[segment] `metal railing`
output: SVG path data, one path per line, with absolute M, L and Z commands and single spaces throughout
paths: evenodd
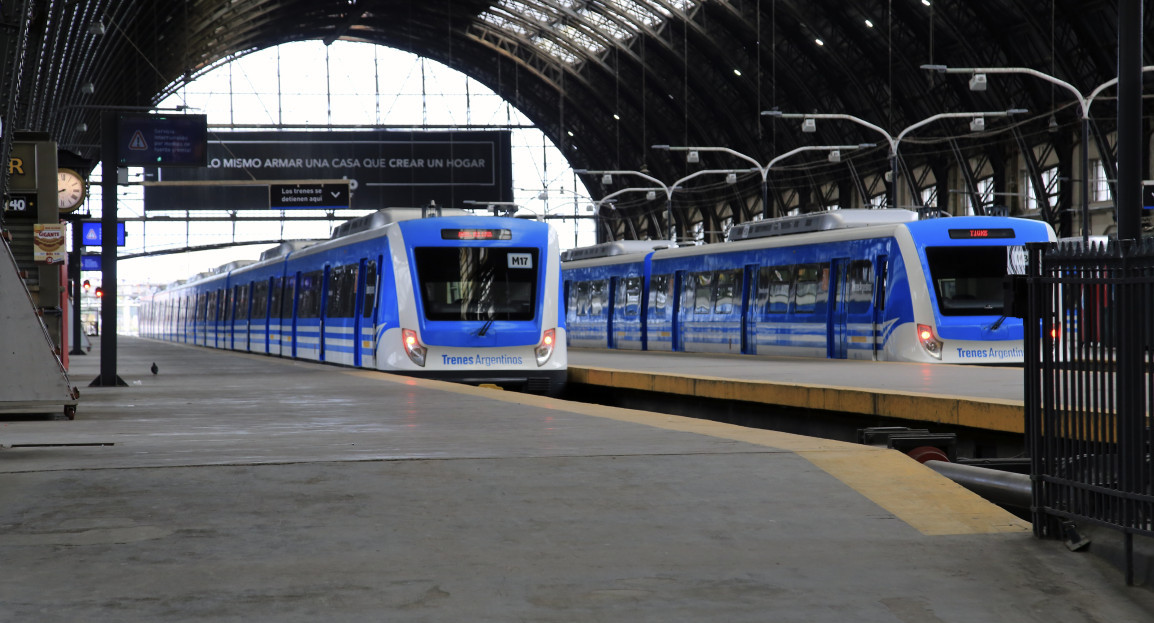
M 1025 395 L 1026 441 L 1032 462 L 1034 531 L 1038 537 L 1063 538 L 1070 521 L 1109 527 L 1124 533 L 1126 582 L 1133 585 L 1133 535 L 1154 535 L 1154 470 L 1150 461 L 1151 437 L 1150 417 L 1154 400 L 1154 279 L 1154 242 L 1143 240 L 1088 245 L 1059 243 L 1027 245 L 1028 258 L 1026 327 L 1039 328 L 1026 331 Z

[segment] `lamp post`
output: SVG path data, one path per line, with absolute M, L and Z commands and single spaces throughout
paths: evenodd
M 816 124 L 814 120 L 821 119 L 849 121 L 878 132 L 885 138 L 890 147 L 891 179 L 893 186 L 893 196 L 890 203 L 891 208 L 898 208 L 898 178 L 899 174 L 898 151 L 901 140 L 912 131 L 939 120 L 949 118 L 972 118 L 971 130 L 976 132 L 984 130 L 984 117 L 1002 117 L 1025 113 L 1026 109 L 1011 109 L 1005 111 L 962 113 L 940 113 L 917 122 L 905 128 L 895 137 L 881 127 L 855 116 L 841 113 L 814 113 L 810 114 L 792 113 L 784 113 L 776 110 L 762 111 L 761 115 L 782 118 L 803 120 L 802 128 L 803 132 L 816 132 Z M 911 184 L 910 191 L 917 191 Z
M 576 173 L 582 174 L 603 175 L 602 184 L 612 184 L 612 175 L 632 175 L 640 177 L 656 184 L 665 192 L 667 217 L 669 221 L 669 241 L 677 243 L 676 228 L 672 207 L 672 195 L 679 186 L 688 181 L 702 175 L 713 174 L 727 174 L 727 183 L 736 183 L 736 173 L 743 173 L 756 171 L 760 169 L 749 168 L 751 169 L 710 169 L 697 171 L 681 178 L 670 185 L 665 184 L 656 178 L 638 171 L 620 170 L 596 170 L 574 169 Z
M 768 174 L 773 165 L 789 157 L 805 151 L 830 151 L 833 159 L 833 152 L 843 150 L 850 150 L 876 146 L 872 142 L 853 145 L 802 146 L 774 158 L 764 166 L 760 165 L 754 158 L 726 147 L 681 146 L 653 145 L 652 149 L 671 151 L 686 151 L 690 154 L 688 158 L 688 162 L 698 162 L 693 153 L 702 151 L 727 153 L 752 163 L 761 176 L 762 207 L 762 218 L 769 218 L 768 185 Z
M 600 216 L 600 208 L 606 203 L 610 204 L 615 203 L 616 197 L 631 192 L 640 192 L 653 193 L 655 197 L 656 191 L 660 190 L 664 191 L 664 187 L 627 187 L 608 194 L 600 199 L 596 200 L 590 205 L 590 209 L 594 210 L 594 216 L 596 225 L 595 240 L 596 242 L 601 221 Z
M 1089 160 L 1088 156 L 1089 144 L 1089 111 L 1094 99 L 1105 89 L 1117 84 L 1117 78 L 1108 81 L 1097 87 L 1087 96 L 1083 96 L 1081 92 L 1070 83 L 1031 68 L 1019 67 L 956 68 L 943 65 L 928 65 L 921 65 L 921 69 L 949 74 L 968 74 L 973 76 L 969 83 L 971 91 L 984 91 L 987 87 L 986 74 L 1019 74 L 1033 76 L 1060 87 L 1072 94 L 1079 103 L 1081 119 L 1082 165 L 1081 211 L 1083 244 L 1088 243 L 1089 233 Z M 1144 66 L 1142 72 L 1154 70 L 1154 66 Z
M 596 170 L 574 169 L 574 173 L 581 174 L 602 175 L 602 184 L 607 185 L 612 184 L 612 175 L 630 175 L 642 178 L 657 185 L 666 193 L 667 199 L 667 217 L 669 221 L 670 235 L 670 240 L 676 243 L 676 230 L 673 218 L 671 203 L 671 193 L 670 188 L 658 179 L 640 171 L 626 170 Z

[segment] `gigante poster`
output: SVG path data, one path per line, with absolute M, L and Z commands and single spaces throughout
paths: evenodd
M 269 208 L 268 185 L 303 181 L 348 180 L 351 209 L 427 206 L 432 202 L 445 207 L 462 207 L 463 201 L 502 202 L 512 201 L 510 132 L 506 131 L 468 131 L 438 132 L 381 130 L 350 132 L 337 131 L 209 132 L 207 167 L 146 169 L 145 210 L 252 210 Z

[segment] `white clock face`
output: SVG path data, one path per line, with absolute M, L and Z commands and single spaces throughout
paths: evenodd
M 85 187 L 84 182 L 76 173 L 66 170 L 60 170 L 58 173 L 58 208 L 61 210 L 72 210 L 79 206 L 83 201 L 85 194 Z

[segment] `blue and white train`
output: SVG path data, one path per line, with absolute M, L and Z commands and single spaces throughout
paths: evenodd
M 287 244 L 265 252 L 260 261 L 168 287 L 142 305 L 140 325 L 142 336 L 196 345 L 289 357 L 475 384 L 488 383 L 535 393 L 558 394 L 567 379 L 565 318 L 559 306 L 560 276 L 558 236 L 546 223 L 510 218 L 466 215 L 420 218 L 421 210 L 383 210 L 339 226 L 330 240 L 302 248 Z
M 735 225 L 725 243 L 676 248 L 655 240 L 609 243 L 564 252 L 562 267 L 569 341 L 572 347 L 746 354 L 944 363 L 1011 363 L 1023 360 L 1023 321 L 1003 316 L 1003 277 L 1024 267 L 1024 243 L 1054 241 L 1054 231 L 1044 222 L 1004 217 L 956 217 L 919 220 L 916 212 L 904 210 L 839 210 Z

